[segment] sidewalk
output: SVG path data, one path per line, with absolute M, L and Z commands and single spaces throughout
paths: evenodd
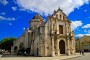
M 82 56 L 78 53 L 76 53 L 76 55 L 67 56 L 63 56 L 51 57 L 1 57 L 1 60 L 64 60 L 74 58 Z

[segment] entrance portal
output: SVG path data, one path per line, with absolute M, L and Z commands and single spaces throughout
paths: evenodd
M 62 39 L 59 43 L 60 54 L 65 54 L 65 43 Z
M 14 48 L 14 52 L 17 53 L 18 49 L 18 47 L 16 45 Z
M 37 49 L 37 57 L 38 55 L 38 47 Z

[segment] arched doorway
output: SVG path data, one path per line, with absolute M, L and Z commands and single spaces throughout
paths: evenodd
M 27 54 L 31 54 L 30 53 L 31 48 L 27 48 L 26 51 Z
M 38 55 L 38 47 L 37 49 L 37 57 Z
M 18 47 L 16 45 L 14 48 L 14 52 L 17 53 L 18 49 Z
M 59 43 L 60 54 L 65 54 L 65 43 L 62 39 Z

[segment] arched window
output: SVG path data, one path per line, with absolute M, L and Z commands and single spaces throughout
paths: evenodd
M 60 15 L 60 20 L 61 18 L 61 13 Z
M 16 45 L 14 48 L 14 49 L 15 54 L 18 50 L 18 47 Z
M 40 27 L 38 27 L 38 34 L 40 34 Z
M 58 14 L 56 14 L 56 18 L 58 18 Z
M 33 31 L 31 34 L 31 39 L 33 39 Z
M 63 20 L 65 20 L 65 17 L 63 15 Z

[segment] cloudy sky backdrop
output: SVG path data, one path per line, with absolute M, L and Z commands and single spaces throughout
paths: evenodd
M 29 23 L 30 19 L 32 19 L 33 16 L 38 13 L 42 15 L 45 20 L 47 16 L 52 14 L 54 10 L 56 10 L 60 7 L 67 16 L 70 21 L 72 22 L 71 26 L 72 30 L 74 30 L 76 38 L 77 37 L 83 37 L 81 36 L 86 35 L 90 36 L 90 0 L 0 0 L 0 39 L 2 39 L 6 37 L 15 37 L 17 38 L 21 36 L 24 31 L 24 28 L 28 28 L 29 27 Z

